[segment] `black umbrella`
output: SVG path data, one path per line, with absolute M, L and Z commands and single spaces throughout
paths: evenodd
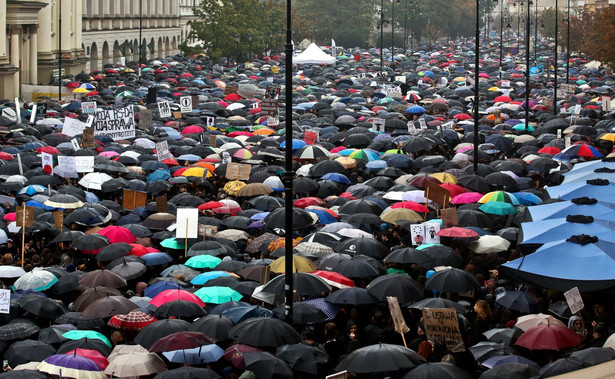
M 615 350 L 609 348 L 592 347 L 584 349 L 575 351 L 570 355 L 570 358 L 575 358 L 582 362 L 585 366 L 591 366 L 607 362 L 615 359 Z
M 535 313 L 540 312 L 541 308 L 540 304 L 529 292 L 523 291 L 505 291 L 498 294 L 495 301 L 502 306 L 508 309 L 519 311 L 527 313 Z
M 283 200 L 277 197 L 271 196 L 258 196 L 254 198 L 249 200 L 249 203 L 256 209 L 264 212 L 266 211 L 270 211 L 276 208 L 283 206 Z M 295 189 L 296 193 L 298 191 Z M 316 186 L 317 189 L 317 183 Z
M 56 353 L 56 348 L 42 341 L 36 340 L 25 340 L 16 342 L 9 346 L 4 353 L 4 357 L 8 360 L 9 366 L 13 367 L 30 362 L 41 362 L 46 358 Z
M 210 369 L 205 368 L 191 367 L 180 367 L 180 368 L 169 370 L 163 371 L 157 374 L 153 379 L 192 379 L 196 378 L 203 379 L 216 379 L 221 377 L 221 375 Z
M 378 204 L 374 202 L 369 200 L 358 199 L 356 200 L 351 200 L 340 206 L 338 213 L 346 214 L 350 215 L 360 213 L 366 213 L 376 215 L 380 215 L 382 212 L 382 208 Z
M 76 340 L 71 340 L 63 343 L 58 349 L 57 354 L 64 354 L 78 348 L 81 349 L 86 349 L 95 350 L 107 357 L 111 352 L 112 349 L 104 342 L 98 339 L 84 337 L 80 339 Z
M 305 324 L 319 323 L 325 321 L 328 317 L 323 311 L 312 304 L 300 302 L 293 303 L 292 323 Z M 273 309 L 273 311 L 281 320 L 286 320 L 285 313 L 285 305 L 284 303 Z
M 104 247 L 97 253 L 96 257 L 97 261 L 102 262 L 109 262 L 119 258 L 123 257 L 129 253 L 133 248 L 130 244 L 123 242 L 115 243 Z
M 86 234 L 80 237 L 79 237 L 72 243 L 72 247 L 84 251 L 101 249 L 103 247 L 109 245 L 109 239 L 106 237 L 99 234 Z
M 166 303 L 157 308 L 154 312 L 154 316 L 160 318 L 169 318 L 173 317 L 193 319 L 198 317 L 205 316 L 206 314 L 205 310 L 197 304 L 189 301 L 181 300 L 174 300 Z
M 228 338 L 228 334 L 234 325 L 234 323 L 228 318 L 222 315 L 212 315 L 214 314 L 201 317 L 190 325 L 189 330 L 203 333 L 214 338 L 219 341 L 226 341 Z
M 285 208 L 278 208 L 267 215 L 263 221 L 270 229 L 277 230 L 279 229 L 284 230 L 286 226 L 285 223 L 286 218 L 285 213 L 286 212 Z M 292 212 L 293 218 L 293 229 L 300 229 L 308 227 L 314 225 L 315 221 L 310 214 L 311 213 L 299 208 L 293 208 Z
M 432 290 L 442 293 L 452 292 L 461 293 L 478 289 L 480 286 L 475 276 L 468 272 L 467 271 L 455 268 L 451 268 L 439 271 L 438 271 L 428 278 L 425 284 L 425 289 Z
M 148 349 L 161 338 L 180 331 L 187 331 L 190 325 L 187 321 L 176 319 L 165 319 L 156 321 L 148 325 L 139 332 L 135 338 L 134 342 Z
M 371 281 L 367 288 L 368 292 L 380 300 L 385 301 L 387 296 L 397 297 L 400 304 L 407 304 L 423 298 L 424 288 L 417 282 L 409 276 L 396 274 L 386 274 L 388 275 L 381 276 Z
M 474 357 L 476 361 L 483 362 L 487 359 L 492 356 L 507 355 L 513 354 L 514 350 L 510 347 L 500 343 L 489 341 L 483 341 L 485 342 L 480 342 L 471 347 L 470 346 L 470 351 Z
M 79 329 L 95 329 L 105 325 L 104 319 L 98 318 L 92 318 L 84 316 L 81 312 L 68 312 L 58 317 L 55 321 L 56 324 L 71 324 L 75 326 Z
M 263 317 L 254 317 L 241 322 L 232 328 L 229 332 L 229 338 L 243 344 L 263 348 L 276 348 L 281 345 L 299 343 L 302 339 L 296 330 L 289 324 L 279 319 Z
M 252 352 L 244 352 L 243 355 L 244 361 L 247 369 L 255 373 L 258 378 L 268 379 L 277 378 L 294 378 L 294 374 L 293 371 L 287 363 L 281 359 L 267 352 L 261 352 L 256 351 Z
M 315 346 L 307 345 L 303 343 L 296 344 L 279 346 L 276 350 L 276 356 L 288 363 L 293 370 L 310 374 L 317 375 L 318 373 L 318 367 L 327 363 L 328 358 L 328 354 L 321 349 Z
M 48 320 L 54 320 L 58 317 L 66 313 L 67 309 L 59 302 L 46 297 L 33 294 L 25 294 L 19 301 L 21 308 L 33 314 Z
M 326 300 L 331 303 L 341 305 L 345 304 L 350 305 L 373 304 L 377 303 L 379 301 L 376 297 L 369 293 L 366 289 L 358 287 L 352 287 L 337 290 L 332 293 L 326 297 Z
M 66 230 L 56 236 L 56 237 L 51 241 L 55 243 L 66 242 L 71 242 L 85 235 L 84 233 L 80 231 L 70 230 Z
M 101 286 L 96 286 L 92 288 L 88 288 L 75 300 L 73 305 L 75 310 L 82 312 L 87 306 L 96 300 L 108 296 L 118 296 L 121 294 L 118 290 Z
M 338 243 L 335 247 L 335 251 L 352 255 L 362 254 L 379 259 L 387 255 L 388 251 L 389 251 L 386 245 L 379 241 L 373 238 L 349 238 Z
M 126 228 L 136 237 L 139 238 L 148 237 L 152 235 L 152 232 L 146 227 L 142 225 L 134 224 L 131 224 L 123 226 Z
M 561 358 L 548 364 L 544 366 L 539 370 L 540 378 L 546 378 L 561 375 L 570 372 L 580 370 L 588 366 L 576 358 L 571 356 L 567 358 Z
M 340 173 L 344 174 L 346 171 L 342 164 L 336 161 L 332 160 L 326 160 L 315 164 L 310 168 L 309 175 L 311 177 L 315 177 L 319 178 L 324 175 L 328 173 Z
M 334 267 L 332 271 L 336 272 L 344 276 L 352 279 L 359 278 L 372 278 L 377 276 L 380 274 L 379 270 L 368 262 L 364 260 L 355 259 L 351 259 L 346 261 L 341 262 Z
M 127 260 L 125 257 L 121 257 L 122 262 L 116 265 L 109 270 L 112 272 L 127 280 L 135 279 L 139 277 L 146 272 L 147 268 L 143 263 L 134 261 Z
M 39 335 L 38 339 L 46 343 L 51 344 L 60 344 L 68 340 L 64 337 L 62 335 L 70 330 L 74 330 L 74 328 L 70 329 L 66 327 L 56 326 L 51 326 L 53 327 L 44 328 L 39 331 Z
M 523 333 L 523 331 L 517 328 L 495 328 L 487 331 L 482 334 L 489 339 L 488 340 L 499 343 L 502 343 L 508 346 L 512 346 L 516 341 Z
M 489 183 L 485 180 L 483 176 L 473 175 L 464 175 L 466 176 L 458 177 L 458 181 L 460 185 L 472 191 L 481 193 L 485 193 L 489 192 L 491 188 L 490 189 Z
M 304 177 L 300 177 L 293 179 L 293 188 L 295 192 L 305 194 L 318 190 L 319 184 L 314 180 L 310 178 Z
M 458 216 L 458 223 L 460 227 L 474 226 L 482 228 L 487 228 L 493 225 L 493 220 L 486 214 L 480 211 L 476 210 L 461 210 L 457 212 Z
M 370 345 L 356 350 L 344 357 L 335 368 L 335 371 L 341 371 L 346 370 L 350 373 L 355 374 L 384 373 L 412 369 L 425 362 L 423 358 L 411 349 L 398 345 L 381 343 L 374 345 Z
M 426 298 L 410 304 L 407 308 L 417 309 L 421 310 L 425 308 L 450 308 L 455 309 L 459 313 L 467 313 L 469 310 L 461 305 L 453 301 L 447 299 L 441 298 Z
M 401 378 L 404 379 L 429 379 L 433 378 L 444 379 L 469 379 L 473 378 L 469 373 L 458 367 L 449 363 L 437 362 L 433 363 L 431 362 L 427 362 L 413 369 Z
M 86 272 L 80 271 L 76 271 L 71 273 L 66 274 L 60 277 L 56 275 L 58 277 L 58 281 L 48 290 L 49 294 L 57 296 L 69 293 L 76 290 L 79 286 L 78 278 Z
M 79 277 L 79 283 L 84 286 L 92 288 L 99 286 L 102 286 L 112 288 L 118 288 L 126 286 L 126 280 L 119 275 L 114 273 L 109 270 L 100 269 L 102 270 L 91 271 Z
M 293 289 L 296 294 L 300 296 L 307 296 L 318 295 L 318 294 L 331 292 L 331 287 L 320 277 L 314 274 L 299 272 L 293 273 Z M 278 295 L 285 295 L 285 280 L 284 275 L 279 275 L 271 280 L 262 288 L 262 292 Z
M 538 377 L 539 372 L 536 368 L 529 366 L 525 364 L 517 363 L 506 363 L 497 366 L 486 371 L 478 378 L 483 379 L 498 379 L 502 378 L 519 379 L 527 379 L 531 378 Z

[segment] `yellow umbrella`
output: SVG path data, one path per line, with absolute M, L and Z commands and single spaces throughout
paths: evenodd
M 615 142 L 615 133 L 606 133 L 599 138 L 602 140 L 606 140 L 610 141 Z
M 434 173 L 429 175 L 429 176 L 437 179 L 442 183 L 447 183 L 458 184 L 458 181 L 456 177 L 448 173 L 440 172 L 438 173 Z
M 293 255 L 293 272 L 313 272 L 317 270 L 316 264 L 307 258 L 297 255 Z M 269 266 L 271 271 L 277 273 L 285 273 L 285 257 L 281 257 L 273 261 Z
M 422 222 L 424 218 L 416 212 L 410 209 L 404 208 L 397 208 L 387 211 L 381 215 L 381 220 L 385 222 L 397 225 L 397 222 L 403 220 L 413 222 Z
M 487 90 L 489 91 L 496 92 L 494 91 L 499 91 L 499 88 L 495 86 L 493 87 L 491 87 Z
M 204 172 L 206 169 L 202 167 L 191 167 L 186 170 L 182 172 L 181 176 L 190 177 L 188 176 L 198 177 L 202 177 Z
M 71 92 L 76 93 L 88 93 L 92 91 L 89 90 L 84 88 L 78 87 L 76 88 Z
M 457 77 L 452 80 L 455 82 L 465 82 L 466 78 L 464 77 L 460 77 L 462 76 L 458 77 Z
M 223 188 L 223 191 L 230 195 L 235 196 L 236 196 L 238 191 L 242 188 L 246 186 L 246 183 L 239 181 L 235 180 L 237 181 L 232 181 L 227 183 Z

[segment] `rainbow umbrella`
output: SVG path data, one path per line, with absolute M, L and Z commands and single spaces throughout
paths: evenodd
M 504 191 L 494 191 L 486 194 L 478 200 L 479 203 L 498 202 L 503 202 L 508 203 L 514 205 L 520 205 L 520 201 L 516 196 L 511 193 Z

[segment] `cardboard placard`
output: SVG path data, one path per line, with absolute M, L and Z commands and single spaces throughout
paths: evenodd
M 167 213 L 168 211 L 168 205 L 167 196 L 168 195 L 164 194 L 163 195 L 156 198 L 156 209 L 158 213 Z
M 395 81 L 397 82 L 406 83 L 406 81 L 407 79 L 405 75 L 396 75 L 394 78 Z
M 443 343 L 450 351 L 457 352 L 465 351 L 465 345 L 460 330 L 456 310 L 447 308 L 426 308 L 422 310 L 424 327 L 427 338 L 431 341 Z
M 129 210 L 133 210 L 138 207 L 142 207 L 146 206 L 147 198 L 147 193 L 145 192 L 123 189 L 123 195 L 122 204 L 123 208 Z
M 84 123 L 75 118 L 66 117 L 64 121 L 62 129 L 62 133 L 68 136 L 73 137 L 77 135 L 82 134 L 86 126 Z
M 429 181 L 425 181 L 425 198 L 429 199 L 443 207 L 447 207 L 449 203 L 450 199 L 450 191 L 442 187 L 435 183 Z
M 228 95 L 231 94 L 239 92 L 237 86 L 231 86 L 227 85 L 224 89 L 224 95 Z
M 567 303 L 570 309 L 572 314 L 576 314 L 584 308 L 584 303 L 577 286 L 564 293 Z
M 306 131 L 304 134 L 304 141 L 305 141 L 307 145 L 313 145 L 318 141 L 319 133 L 316 131 Z
M 180 111 L 183 112 L 190 112 L 193 110 L 192 97 L 190 96 L 181 96 L 180 99 Z
M 384 133 L 385 131 L 385 126 L 386 120 L 381 118 L 374 118 L 372 121 L 372 130 L 377 132 L 381 132 Z
M 176 238 L 180 238 L 184 239 L 189 238 L 198 238 L 198 208 L 177 208 L 176 229 Z
M 210 134 L 209 137 L 209 146 L 213 148 L 216 147 L 217 147 L 217 136 L 213 134 Z
M 441 228 L 441 224 L 438 222 L 426 222 L 425 225 L 425 243 L 434 243 L 439 244 L 440 242 L 440 236 L 437 235 L 437 233 Z
M 161 161 L 173 158 L 173 156 L 170 152 L 169 150 L 168 141 L 167 140 L 163 140 L 163 141 L 156 142 L 155 147 L 156 145 L 156 153 L 158 161 Z
M 0 313 L 5 314 L 9 314 L 10 312 L 10 290 L 6 289 L 0 289 Z
M 83 114 L 92 114 L 96 112 L 97 104 L 94 100 L 93 102 L 82 102 L 81 105 L 81 109 Z
M 157 104 L 159 112 L 161 118 L 170 117 L 172 115 L 169 101 L 158 101 Z
M 218 226 L 198 224 L 198 233 L 200 236 L 209 237 L 214 237 L 218 230 Z
M 100 110 L 94 113 L 94 120 L 92 124 L 94 131 L 94 135 L 102 135 L 110 137 L 115 141 L 119 140 L 123 140 L 136 137 L 135 136 L 134 107 L 131 105 L 126 107 L 107 110 Z
M 399 304 L 397 297 L 387 296 L 387 301 L 392 319 L 393 319 L 395 331 L 398 333 L 403 334 L 409 332 L 409 329 L 406 324 L 400 309 Z
M 457 212 L 456 208 L 444 208 L 440 210 L 440 211 L 442 222 L 444 227 L 446 228 L 458 225 L 458 221 Z
M 34 212 L 33 207 L 27 206 L 20 206 L 16 208 L 16 226 L 19 227 L 23 226 L 25 224 L 26 227 L 32 227 L 34 223 Z
M 53 172 L 57 175 L 66 178 L 76 178 L 80 176 L 77 174 L 76 161 L 76 156 L 69 156 L 57 155 L 58 165 L 54 168 Z
M 279 101 L 275 98 L 266 98 L 264 99 L 263 99 L 260 105 L 261 109 L 261 115 L 264 116 L 274 117 L 278 115 L 278 113 Z
M 228 163 L 226 172 L 225 177 L 230 180 L 247 180 L 250 178 L 251 168 L 250 164 Z
M 53 211 L 54 223 L 54 224 L 57 229 L 61 229 L 63 226 L 64 219 L 64 215 L 63 211 L 55 211 L 54 213 Z
M 139 128 L 143 130 L 145 130 L 151 127 L 153 123 L 153 114 L 152 110 L 148 109 L 142 109 L 141 111 L 140 109 L 139 124 Z
M 95 148 L 94 135 L 94 130 L 91 128 L 85 128 L 83 131 L 81 143 L 82 148 Z

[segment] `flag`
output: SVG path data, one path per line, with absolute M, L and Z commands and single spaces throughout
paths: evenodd
M 120 53 L 121 51 L 122 56 L 124 56 L 126 55 L 126 51 L 127 41 L 124 41 L 123 43 L 118 46 Z
M 148 44 L 147 45 L 148 48 L 151 54 L 155 53 L 154 52 L 154 43 L 153 41 Z
M 335 57 L 337 56 L 336 45 L 334 40 L 332 38 L 331 43 L 331 54 L 334 58 Z

